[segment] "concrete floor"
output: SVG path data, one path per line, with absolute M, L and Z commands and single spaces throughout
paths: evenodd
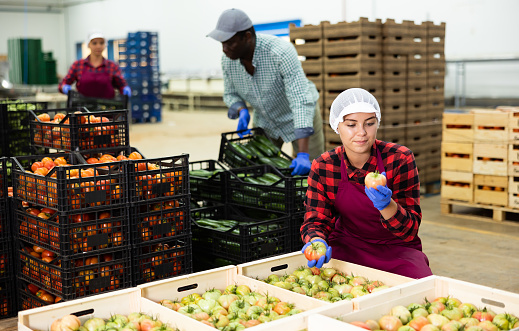
M 519 221 L 510 221 L 498 222 L 490 220 L 480 220 L 441 215 L 440 210 L 440 195 L 422 195 L 423 218 L 420 233 L 424 251 L 428 256 L 434 274 L 450 277 L 457 279 L 519 293 Z M 222 132 L 234 131 L 238 122 L 227 119 L 225 111 L 172 111 L 164 109 L 162 122 L 149 124 L 133 124 L 130 129 L 130 144 L 138 149 L 147 157 L 156 157 L 176 155 L 188 152 L 190 162 L 218 158 Z M 484 211 L 466 208 L 468 212 L 483 215 Z M 285 144 L 283 149 L 290 155 L 291 149 L 290 144 Z M 455 213 L 464 213 L 463 209 L 454 208 Z

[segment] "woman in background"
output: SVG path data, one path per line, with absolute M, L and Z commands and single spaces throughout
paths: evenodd
M 112 61 L 105 59 L 102 54 L 106 47 L 106 40 L 103 34 L 98 32 L 94 32 L 89 35 L 87 41 L 91 53 L 87 58 L 78 60 L 73 63 L 68 72 L 58 87 L 59 91 L 67 95 L 71 89 L 71 85 L 76 81 L 76 87 L 79 93 L 85 97 L 89 97 L 111 99 L 115 98 L 115 89 L 118 89 L 121 94 L 131 97 L 131 90 L 121 73 L 119 66 Z

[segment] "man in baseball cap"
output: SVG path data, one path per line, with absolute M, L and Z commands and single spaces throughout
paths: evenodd
M 206 35 L 222 43 L 222 68 L 224 80 L 224 101 L 229 108 L 227 116 L 231 119 L 238 119 L 237 134 L 241 137 L 252 133 L 248 128 L 250 117 L 247 103 L 254 107 L 254 117 L 253 126 L 262 128 L 267 136 L 280 148 L 286 142 L 292 144 L 294 160 L 292 161 L 293 175 L 308 175 L 313 158 L 320 156 L 324 149 L 324 138 L 322 120 L 317 102 L 319 95 L 314 84 L 306 78 L 294 46 L 289 42 L 275 36 L 256 33 L 251 20 L 242 10 L 233 8 L 224 11 L 219 18 L 215 29 Z
M 228 40 L 232 37 L 238 32 L 246 30 L 253 26 L 252 22 L 245 12 L 239 9 L 233 8 L 224 11 L 221 15 L 214 30 L 210 32 L 207 36 L 212 38 L 220 42 L 224 42 Z

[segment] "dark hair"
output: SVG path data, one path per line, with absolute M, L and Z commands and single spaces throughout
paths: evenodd
M 256 37 L 256 35 L 254 27 L 255 26 L 251 26 L 251 27 L 245 30 L 237 32 L 236 35 L 239 36 L 240 39 L 244 37 L 247 32 L 250 32 L 252 36 L 252 37 Z

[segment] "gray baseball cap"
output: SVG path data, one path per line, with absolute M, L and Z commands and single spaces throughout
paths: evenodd
M 220 16 L 218 20 L 216 28 L 207 35 L 207 36 L 212 38 L 220 42 L 224 42 L 228 40 L 234 36 L 237 32 L 246 30 L 252 27 L 253 25 L 250 19 L 244 11 L 237 9 L 233 8 L 224 11 Z

